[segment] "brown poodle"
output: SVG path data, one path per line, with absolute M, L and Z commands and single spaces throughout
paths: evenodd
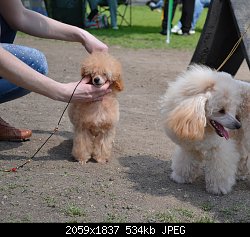
M 74 128 L 74 133 L 72 154 L 76 160 L 83 164 L 85 164 L 88 160 L 92 158 L 100 163 L 104 163 L 108 162 L 111 156 L 112 145 L 115 135 L 116 125 L 119 119 L 119 104 L 117 98 L 117 92 L 123 91 L 122 69 L 121 65 L 117 59 L 107 53 L 99 52 L 95 52 L 87 57 L 83 62 L 81 69 L 82 78 L 89 75 L 94 86 L 101 87 L 107 80 L 111 82 L 110 88 L 112 89 L 112 92 L 104 96 L 103 100 L 92 102 L 83 102 L 71 103 L 68 110 L 68 114 L 71 122 Z

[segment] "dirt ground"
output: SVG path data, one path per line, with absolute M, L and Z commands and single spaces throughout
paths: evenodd
M 125 91 L 119 95 L 120 107 L 120 119 L 113 150 L 113 157 L 110 163 L 105 165 L 89 162 L 86 166 L 82 166 L 73 160 L 71 155 L 72 141 L 72 128 L 66 113 L 63 118 L 59 130 L 42 149 L 31 162 L 14 173 L 0 173 L 0 222 L 103 222 L 250 222 L 250 186 L 248 181 L 242 181 L 236 184 L 230 194 L 223 196 L 207 194 L 203 176 L 193 184 L 177 184 L 170 180 L 169 176 L 171 172 L 171 156 L 174 150 L 175 146 L 165 135 L 161 126 L 158 105 L 158 100 L 167 87 L 167 82 L 174 79 L 176 75 L 186 68 L 190 61 L 193 52 L 189 51 L 165 50 L 139 50 L 111 47 L 109 51 L 121 61 L 124 71 Z M 20 165 L 34 153 L 46 139 L 56 126 L 60 116 L 66 104 L 54 101 L 34 93 L 6 104 L 1 104 L 1 117 L 17 127 L 29 128 L 33 130 L 33 135 L 30 141 L 21 143 L 13 142 L 0 142 L 0 168 L 9 168 Z M 49 76 L 58 81 L 67 82 L 79 80 L 80 63 L 86 54 L 79 44 L 37 39 L 23 36 L 17 39 L 17 43 L 32 46 L 43 51 L 47 57 L 50 71 Z M 249 70 L 244 62 L 235 78 L 249 79 Z

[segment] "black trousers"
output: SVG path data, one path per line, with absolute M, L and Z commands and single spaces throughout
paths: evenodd
M 185 33 L 189 33 L 190 28 L 191 30 L 191 25 L 193 17 L 195 2 L 195 0 L 182 0 L 182 13 L 180 21 L 181 21 L 182 25 L 182 32 Z
M 164 31 L 167 31 L 168 21 L 168 7 L 169 1 L 167 0 L 164 1 L 164 5 L 163 9 L 164 11 L 163 13 L 162 28 Z M 175 12 L 177 4 L 180 3 L 180 0 L 174 0 L 173 3 L 172 17 L 171 22 L 171 29 L 172 27 L 172 21 L 174 17 Z

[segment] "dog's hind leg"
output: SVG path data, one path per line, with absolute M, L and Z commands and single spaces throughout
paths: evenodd
M 96 137 L 94 143 L 94 147 L 93 158 L 99 163 L 105 164 L 106 163 L 110 160 L 111 155 L 112 145 L 115 135 L 115 128 L 111 128 L 113 129 L 109 130 L 105 133 L 101 133 L 97 136 Z
M 249 168 L 247 166 L 248 161 L 249 157 L 248 151 L 246 150 L 244 146 L 240 144 L 241 145 L 239 145 L 237 150 L 239 151 L 240 157 L 239 164 L 238 162 L 237 177 L 236 175 L 237 180 L 244 180 L 246 179 L 248 174 L 249 174 Z
M 249 174 L 249 170 L 247 166 L 248 161 L 249 163 L 250 143 L 250 136 L 248 139 L 248 135 L 250 131 L 248 131 L 248 127 L 249 121 L 245 122 L 245 120 L 240 122 L 243 124 L 240 130 L 234 131 L 236 133 L 231 132 L 232 136 L 236 134 L 235 139 L 236 147 L 237 151 L 239 154 L 240 159 L 238 163 L 238 167 L 236 177 L 237 180 L 244 180 L 246 179 L 248 174 Z
M 177 149 L 172 160 L 172 170 L 171 179 L 178 183 L 192 183 L 200 174 L 201 176 L 201 161 L 196 157 L 199 157 L 199 154 L 195 155 L 196 154 L 187 151 L 180 147 L 177 147 Z
M 230 141 L 225 141 L 220 144 L 216 149 L 212 149 L 209 153 L 209 157 L 206 158 L 205 172 L 206 190 L 211 193 L 216 194 L 226 194 L 231 191 L 232 187 L 235 183 L 236 177 L 237 167 L 239 159 L 239 155 L 236 151 L 234 143 L 230 143 Z
M 73 140 L 73 144 L 72 153 L 73 157 L 83 165 L 91 158 L 91 154 L 93 146 L 91 140 L 92 136 L 88 130 L 81 131 L 77 131 L 76 129 L 75 134 Z
M 244 180 L 246 179 L 248 174 L 249 174 L 249 168 L 247 164 L 248 164 L 248 160 L 249 160 L 248 154 L 247 156 L 243 156 L 241 157 L 238 165 L 237 176 L 237 180 Z

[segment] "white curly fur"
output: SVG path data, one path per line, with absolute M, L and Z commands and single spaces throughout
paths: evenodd
M 83 62 L 81 70 L 82 77 L 90 76 L 93 82 L 97 77 L 100 82 L 110 80 L 112 92 L 105 95 L 102 101 L 79 103 L 81 102 L 69 104 L 68 114 L 74 129 L 74 133 L 72 153 L 73 157 L 82 164 L 85 164 L 88 160 L 92 158 L 100 163 L 104 163 L 108 162 L 111 156 L 112 145 L 115 135 L 116 126 L 119 119 L 119 104 L 117 98 L 117 93 L 123 90 L 122 70 L 120 62 L 108 53 L 95 52 L 88 56 Z
M 248 172 L 247 163 L 250 150 L 250 84 L 246 82 L 235 80 L 230 74 L 223 72 L 218 72 L 205 66 L 193 64 L 173 82 L 169 84 L 165 94 L 161 97 L 160 102 L 164 128 L 167 135 L 173 142 L 177 144 L 177 148 L 172 158 L 172 171 L 171 178 L 178 183 L 192 183 L 204 170 L 205 174 L 206 190 L 211 193 L 216 194 L 226 194 L 230 192 L 237 178 L 244 179 Z M 219 137 L 211 123 L 215 123 L 221 134 Z

